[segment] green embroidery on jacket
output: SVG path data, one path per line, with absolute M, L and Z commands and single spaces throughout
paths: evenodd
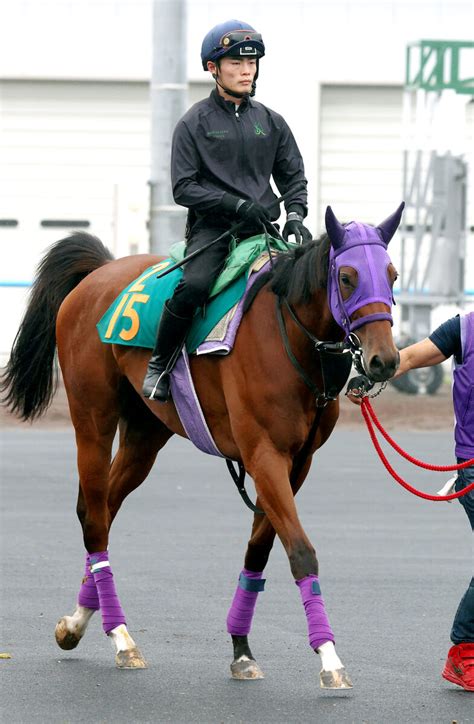
M 254 123 L 255 134 L 257 135 L 261 135 L 266 136 L 266 134 L 259 122 L 258 121 Z

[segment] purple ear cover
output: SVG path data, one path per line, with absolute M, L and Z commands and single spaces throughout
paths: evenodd
M 344 237 L 347 229 L 338 221 L 330 205 L 326 208 L 325 221 L 325 225 L 332 246 L 334 250 L 340 248 L 343 244 Z
M 325 219 L 327 232 L 331 243 L 328 285 L 328 300 L 332 315 L 340 327 L 348 334 L 369 321 L 385 319 L 393 323 L 390 312 L 381 312 L 351 320 L 351 315 L 363 306 L 371 303 L 380 302 L 391 308 L 393 301 L 392 289 L 387 276 L 387 270 L 390 260 L 387 251 L 387 245 L 398 227 L 404 207 L 403 202 L 396 211 L 376 228 L 362 223 L 353 221 L 344 225 L 339 222 L 330 206 L 327 207 Z M 340 268 L 345 265 L 352 267 L 358 272 L 358 286 L 344 302 L 341 295 L 338 277 Z
M 377 228 L 379 230 L 386 245 L 389 243 L 396 231 L 400 223 L 403 210 L 405 206 L 405 202 L 402 202 L 396 211 L 390 216 L 381 223 Z
M 335 250 L 342 246 L 346 228 L 338 221 L 330 205 L 326 208 L 325 221 L 326 229 L 332 245 Z M 406 203 L 402 202 L 395 212 L 382 222 L 377 228 L 380 232 L 384 243 L 388 245 L 396 231 L 400 223 L 402 214 Z

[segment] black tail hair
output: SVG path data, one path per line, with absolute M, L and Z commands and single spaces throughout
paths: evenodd
M 55 324 L 59 308 L 66 296 L 91 272 L 114 258 L 99 239 L 85 232 L 76 232 L 52 245 L 40 263 L 29 296 L 28 306 L 14 341 L 9 361 L 0 383 L 2 400 L 12 412 L 25 421 L 40 417 L 48 408 L 56 391 L 58 376 L 55 354 L 56 343 Z

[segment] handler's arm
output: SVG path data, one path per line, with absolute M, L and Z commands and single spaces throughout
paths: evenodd
M 398 369 L 394 376 L 395 379 L 412 369 L 437 365 L 447 359 L 434 343 L 428 338 L 400 350 L 400 364 Z
M 395 379 L 412 369 L 431 366 L 441 363 L 447 359 L 439 349 L 430 339 L 427 338 L 400 350 L 400 364 L 398 369 L 394 376 Z M 368 378 L 360 377 L 356 377 L 349 381 L 346 395 L 355 405 L 360 405 L 362 398 L 360 392 L 354 392 L 354 382 L 358 388 L 358 383 L 364 381 L 369 382 Z M 369 386 L 366 391 L 371 388 Z

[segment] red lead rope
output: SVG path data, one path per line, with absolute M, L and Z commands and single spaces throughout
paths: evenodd
M 474 482 L 458 492 L 443 496 L 439 495 L 430 495 L 416 489 L 401 478 L 391 466 L 384 453 L 377 438 L 372 422 L 374 423 L 385 439 L 398 453 L 413 464 L 425 469 L 437 471 L 452 471 L 462 469 L 474 465 L 474 459 L 469 460 L 457 465 L 449 466 L 437 466 L 428 464 L 413 457 L 401 449 L 398 445 L 388 434 L 383 428 L 376 415 L 372 407 L 368 397 L 363 397 L 361 405 L 361 410 L 363 415 L 371 438 L 375 448 L 379 456 L 387 470 L 394 479 L 407 490 L 413 494 L 424 499 L 434 501 L 448 501 L 462 497 L 469 492 L 474 489 Z

